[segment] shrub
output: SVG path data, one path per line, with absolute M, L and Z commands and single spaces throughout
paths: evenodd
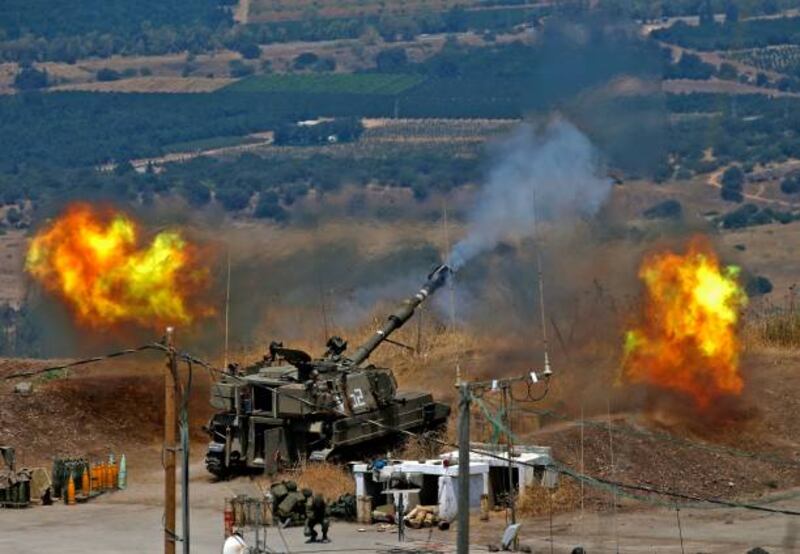
M 731 202 L 741 203 L 744 199 L 743 195 L 740 191 L 728 188 L 723 187 L 720 192 L 720 195 L 723 200 Z
M 382 72 L 391 73 L 399 71 L 408 65 L 408 58 L 406 50 L 403 48 L 390 48 L 380 51 L 376 57 L 376 64 L 378 71 Z
M 115 70 L 108 68 L 102 68 L 96 74 L 97 81 L 106 82 L 119 80 L 121 76 L 120 73 Z
M 727 80 L 736 80 L 738 76 L 738 73 L 736 69 L 732 64 L 728 63 L 722 63 L 720 66 L 717 74 L 720 79 Z
M 250 60 L 259 58 L 261 54 L 261 51 L 259 47 L 256 43 L 247 43 L 240 46 L 237 50 L 244 58 Z
M 193 181 L 183 187 L 181 192 L 185 199 L 191 204 L 195 206 L 204 206 L 211 200 L 211 191 L 207 185 L 194 181 Z
M 800 192 L 800 173 L 795 175 L 787 176 L 782 181 L 780 185 L 781 191 L 786 194 L 794 194 Z
M 22 218 L 20 211 L 17 208 L 13 207 L 7 211 L 6 216 L 6 220 L 8 224 L 13 226 L 20 222 Z
M 683 216 L 682 206 L 678 200 L 670 199 L 659 203 L 645 210 L 643 214 L 646 219 L 679 219 Z
M 245 77 L 251 75 L 255 72 L 255 68 L 251 65 L 245 63 L 240 60 L 233 60 L 229 62 L 229 68 L 230 76 L 236 78 L 240 78 Z
M 216 196 L 217 199 L 227 211 L 240 211 L 246 208 L 249 204 L 251 196 L 251 193 L 239 188 L 228 188 L 217 191 Z
M 773 291 L 773 286 L 770 280 L 763 276 L 754 276 L 748 280 L 745 286 L 745 290 L 748 296 L 753 297 L 768 294 Z
M 24 67 L 16 74 L 14 81 L 14 86 L 17 90 L 24 91 L 34 90 L 44 88 L 48 86 L 48 77 L 47 72 L 38 70 L 33 67 Z
M 744 173 L 740 167 L 735 165 L 725 170 L 723 174 L 721 182 L 723 187 L 737 190 L 741 190 L 745 179 Z
M 274 191 L 267 191 L 259 195 L 259 199 L 254 212 L 255 217 L 267 219 L 272 219 L 277 222 L 283 222 L 288 218 L 288 214 L 284 208 L 280 206 L 278 196 Z
M 319 61 L 319 57 L 315 53 L 311 52 L 305 52 L 297 56 L 293 61 L 293 65 L 294 69 L 301 70 L 308 69 Z

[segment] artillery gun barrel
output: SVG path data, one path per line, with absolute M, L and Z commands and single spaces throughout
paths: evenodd
M 429 275 L 427 280 L 418 293 L 404 301 L 394 313 L 390 314 L 382 327 L 365 342 L 356 349 L 350 360 L 354 365 L 358 365 L 367 360 L 373 351 L 396 330 L 403 326 L 413 315 L 417 307 L 430 295 L 440 288 L 452 274 L 452 270 L 445 264 L 439 266 Z

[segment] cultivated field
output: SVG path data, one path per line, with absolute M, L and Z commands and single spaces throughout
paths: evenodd
M 728 52 L 725 56 L 758 68 L 762 70 L 786 73 L 796 72 L 800 66 L 800 46 L 796 45 L 782 45 L 756 49 Z
M 288 20 L 294 20 L 313 13 L 321 17 L 349 17 L 365 15 L 382 14 L 404 15 L 422 11 L 444 11 L 458 6 L 467 7 L 480 4 L 480 0 L 408 0 L 400 2 L 389 2 L 374 0 L 249 0 L 249 8 L 247 19 L 249 23 Z
M 233 83 L 236 79 L 220 78 L 212 78 L 192 77 L 188 78 L 176 77 L 137 77 L 107 82 L 92 82 L 60 85 L 51 88 L 52 91 L 83 91 L 106 92 L 139 93 L 205 93 L 212 92 Z

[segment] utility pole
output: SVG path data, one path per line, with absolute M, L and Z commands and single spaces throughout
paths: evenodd
M 168 361 L 165 370 L 165 380 L 164 444 L 163 449 L 165 478 L 164 483 L 164 554 L 175 554 L 176 526 L 176 426 L 177 358 L 174 345 L 173 328 L 169 326 L 166 330 L 167 353 Z
M 183 554 L 190 554 L 190 513 L 189 490 L 189 466 L 190 444 L 189 435 L 188 396 L 189 392 L 188 389 L 183 389 L 181 400 L 182 406 L 180 421 L 180 433 L 182 462 L 181 479 L 181 506 L 182 524 L 181 528 L 182 536 L 182 550 Z
M 469 383 L 459 383 L 460 398 L 459 403 L 458 436 L 459 441 L 458 502 L 458 521 L 457 554 L 468 554 L 469 550 L 469 499 L 470 489 L 469 485 L 470 451 L 470 416 L 471 394 Z
M 506 424 L 506 440 L 508 463 L 509 493 L 509 502 L 511 519 L 510 524 L 516 524 L 516 495 L 514 490 L 513 477 L 512 450 L 513 450 L 511 432 L 510 402 L 509 400 L 511 383 L 504 383 L 502 386 L 503 406 L 504 416 Z M 514 544 L 514 551 L 518 546 L 518 541 L 515 537 Z
M 457 554 L 469 554 L 469 519 L 470 437 L 470 409 L 474 390 L 481 396 L 488 391 L 502 391 L 504 409 L 508 409 L 511 387 L 515 384 L 526 384 L 528 390 L 526 402 L 535 402 L 544 399 L 549 389 L 549 384 L 552 373 L 548 363 L 540 377 L 534 371 L 524 376 L 478 382 L 458 382 L 459 397 L 458 442 L 459 446 L 458 467 L 458 515 Z M 509 480 L 509 488 L 512 524 L 516 523 L 515 500 L 513 485 L 512 441 L 508 427 L 506 427 Z M 539 397 L 531 397 L 531 386 L 542 382 L 546 388 Z M 507 419 L 505 424 L 509 425 L 510 419 Z M 518 542 L 514 540 L 515 550 Z

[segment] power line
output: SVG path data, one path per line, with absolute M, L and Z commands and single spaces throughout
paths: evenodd
M 749 459 L 755 459 L 771 463 L 793 467 L 800 467 L 800 461 L 791 460 L 772 453 L 757 453 L 726 446 L 703 443 L 675 436 L 667 433 L 626 428 L 616 425 L 616 431 L 623 434 L 674 443 L 687 447 Z M 589 420 L 578 420 L 566 415 L 549 409 L 541 410 L 530 408 L 517 408 L 517 411 L 534 414 L 539 416 L 554 417 L 562 421 L 576 423 L 593 427 L 605 431 L 607 424 Z
M 155 349 L 163 350 L 167 347 L 156 343 L 122 350 L 99 356 L 79 360 L 56 366 L 16 373 L 2 377 L 2 380 L 8 380 L 25 377 L 30 377 L 50 372 L 63 370 L 79 366 L 96 363 L 110 359 L 129 355 Z
M 795 516 L 800 516 L 800 512 L 796 511 L 771 508 L 759 505 L 729 501 L 711 497 L 704 497 L 642 485 L 630 484 L 584 474 L 551 460 L 551 468 L 574 479 L 596 488 L 616 487 L 618 491 L 635 491 L 644 492 L 655 495 L 686 500 L 694 502 L 707 503 L 735 508 L 744 509 Z M 458 449 L 460 445 L 432 437 L 427 437 L 420 434 L 388 425 L 372 419 L 366 419 L 365 421 L 389 431 L 432 442 L 444 447 Z M 248 382 L 248 384 L 273 390 L 275 393 L 316 408 L 314 404 L 303 398 L 295 396 L 260 383 Z M 508 463 L 508 459 L 495 453 L 470 447 L 468 452 Z M 672 507 L 674 505 L 655 502 L 649 497 L 629 493 L 625 495 L 644 502 Z M 207 366 L 213 371 L 224 374 L 237 380 L 244 380 L 239 377 L 230 375 L 201 360 L 189 357 L 196 363 Z M 520 460 L 515 460 L 516 465 L 534 468 L 540 467 L 535 464 Z M 342 410 L 336 410 L 341 415 L 349 415 Z M 189 354 L 179 354 L 184 357 Z
M 649 486 L 619 482 L 599 477 L 581 474 L 567 467 L 553 462 L 554 468 L 561 473 L 577 480 L 582 480 L 591 485 L 596 485 L 614 488 L 618 490 L 630 490 L 696 502 L 707 503 L 734 508 L 738 508 L 771 513 L 796 516 L 800 516 L 800 511 L 772 508 L 766 506 L 725 500 L 711 497 L 703 497 L 675 491 L 669 491 Z M 640 499 L 641 497 L 634 497 Z
M 674 507 L 673 503 L 656 502 L 649 496 L 644 496 L 636 492 L 699 503 L 705 503 L 733 508 L 794 516 L 800 516 L 800 511 L 781 509 L 743 502 L 729 501 L 712 497 L 704 497 L 676 491 L 671 491 L 649 486 L 622 482 L 585 474 L 551 460 L 550 465 L 551 469 L 595 488 L 604 488 L 613 487 L 627 496 L 638 500 L 663 506 Z M 157 342 L 134 348 L 127 349 L 100 356 L 88 358 L 57 366 L 5 376 L 3 380 L 34 375 L 103 361 L 108 359 L 150 350 L 169 352 L 169 347 Z M 391 426 L 372 419 L 365 419 L 366 422 L 388 431 L 407 436 L 429 441 L 444 447 L 458 449 L 458 444 Z M 211 364 L 186 352 L 177 352 L 176 356 L 183 361 L 202 366 L 211 372 L 221 374 L 238 381 L 244 381 L 241 377 L 229 374 L 215 367 Z M 247 384 L 271 390 L 278 394 L 316 408 L 314 404 L 307 400 L 257 382 L 247 381 Z M 469 452 L 508 463 L 508 459 L 493 452 L 478 449 L 470 446 Z M 541 466 L 517 459 L 515 465 L 535 468 Z M 349 416 L 344 410 L 336 410 L 340 415 Z

